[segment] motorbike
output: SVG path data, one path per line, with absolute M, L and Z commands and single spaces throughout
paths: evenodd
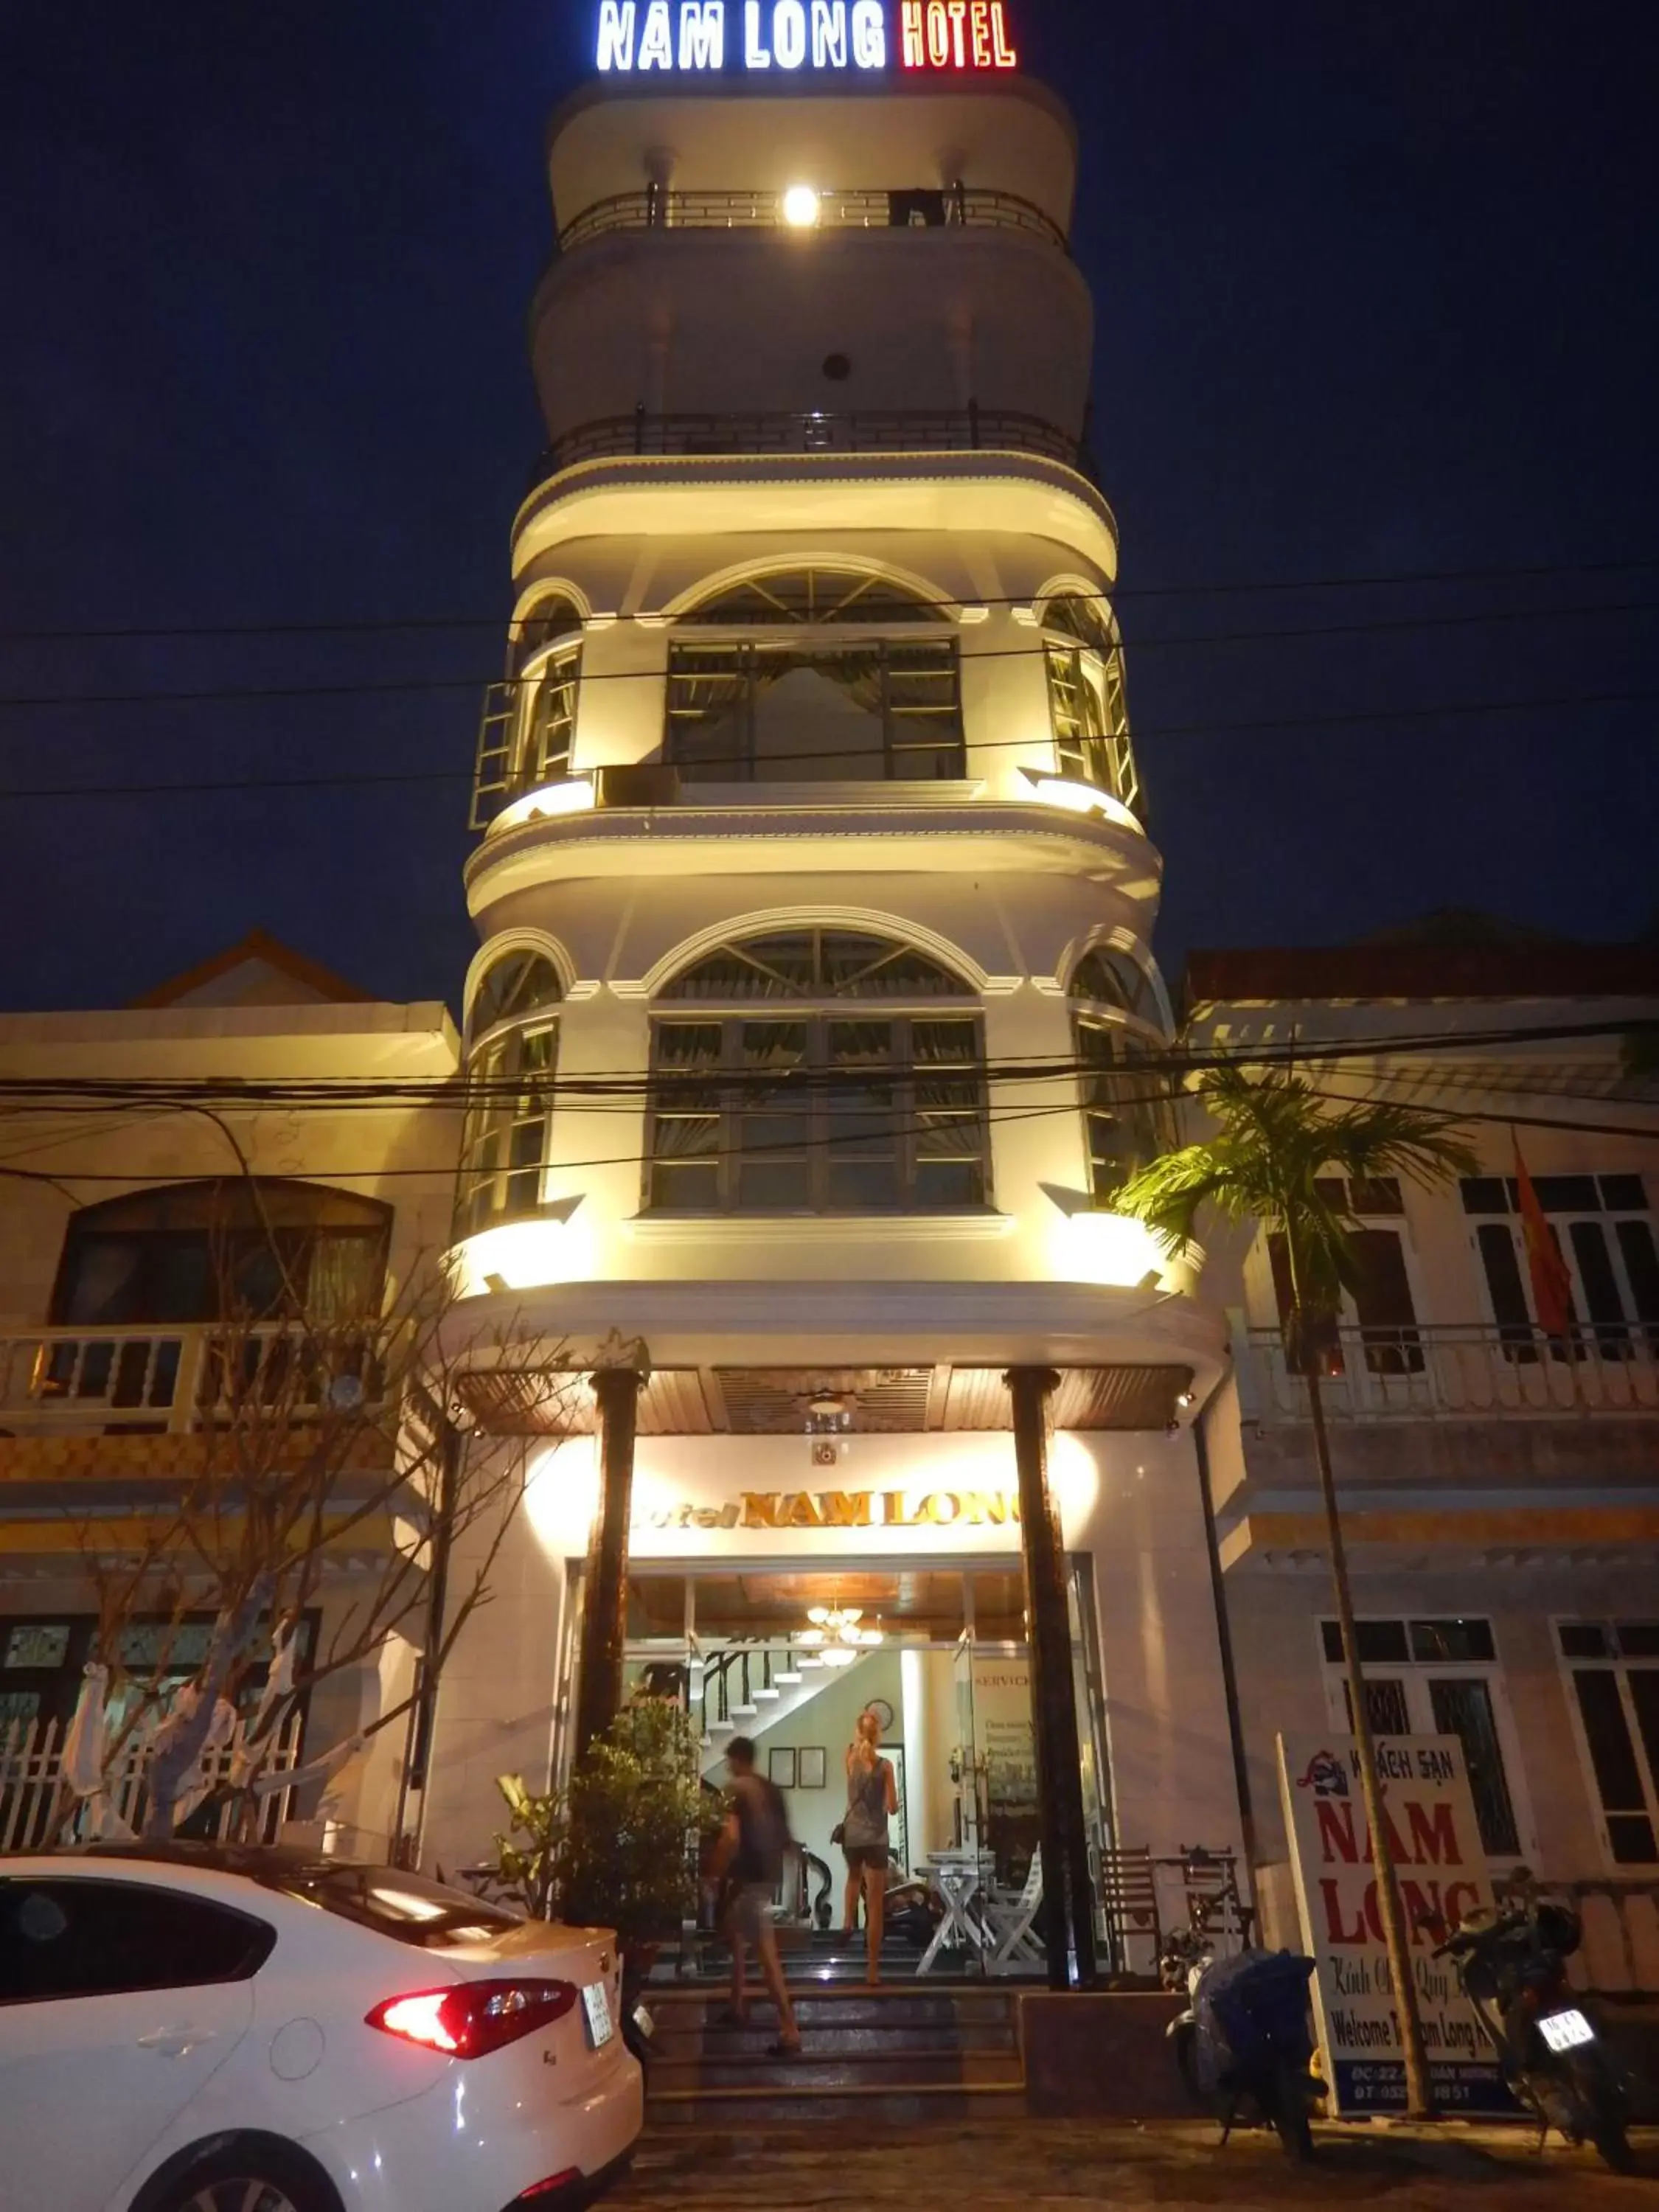
M 1432 1955 L 1450 1960 L 1483 2039 L 1492 2049 L 1510 2091 L 1538 2118 L 1544 2136 L 1553 2125 L 1575 2145 L 1589 2141 L 1612 2171 L 1630 2172 L 1634 2162 L 1626 2136 L 1628 2100 L 1626 2087 L 1589 2012 L 1567 1980 L 1566 1962 L 1582 1942 L 1582 1919 L 1571 1905 L 1535 1897 L 1471 1913 L 1448 1936 L 1440 1922 L 1423 1923 L 1441 1938 Z
M 1309 1988 L 1315 1961 L 1298 1954 L 1249 1950 L 1218 1959 L 1213 1937 L 1186 1930 L 1170 1936 L 1160 1961 L 1160 1978 L 1165 1989 L 1186 1989 L 1189 2005 L 1166 2031 L 1184 2081 L 1194 2097 L 1214 2109 L 1222 2124 L 1224 2146 L 1240 2118 L 1253 2110 L 1275 2133 L 1285 2154 L 1302 2161 L 1314 2155 L 1309 2106 L 1321 2090 L 1310 2069 L 1314 2050 L 1308 2021 Z

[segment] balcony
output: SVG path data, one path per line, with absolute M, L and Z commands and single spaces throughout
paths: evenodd
M 140 1326 L 88 1329 L 46 1328 L 0 1335 L 0 1434 L 15 1438 L 71 1435 L 184 1434 L 213 1427 L 237 1404 L 254 1403 L 300 1423 L 331 1407 L 375 1403 L 380 1394 L 374 1349 L 365 1345 L 354 1368 L 342 1362 L 340 1343 L 330 1340 L 325 1369 L 301 1334 L 282 1323 L 230 1330 L 209 1325 Z
M 1642 1331 L 1587 1333 L 1571 1348 L 1535 1331 L 1477 1325 L 1378 1328 L 1340 1327 L 1327 1352 L 1320 1379 L 1326 1418 L 1337 1423 L 1455 1422 L 1659 1414 L 1659 1342 Z M 1234 1343 L 1242 1411 L 1246 1419 L 1273 1427 L 1300 1425 L 1309 1420 L 1307 1381 L 1290 1370 L 1278 1329 L 1237 1331 Z
M 1016 411 L 984 409 L 972 403 L 963 410 L 823 411 L 648 415 L 641 405 L 630 415 L 594 420 L 574 428 L 544 450 L 536 465 L 527 496 L 572 466 L 590 461 L 635 457 L 709 458 L 999 451 L 1034 456 L 1064 465 L 1095 483 L 1094 464 L 1079 441 L 1038 416 Z
M 1014 232 L 1041 240 L 1062 253 L 1069 252 L 1064 232 L 1040 207 L 1015 195 L 957 185 L 945 189 L 810 190 L 799 185 L 787 194 L 773 190 L 676 191 L 657 186 L 609 197 L 585 209 L 560 233 L 559 250 L 565 253 L 599 238 L 625 233 L 667 230 L 945 229 L 969 228 Z

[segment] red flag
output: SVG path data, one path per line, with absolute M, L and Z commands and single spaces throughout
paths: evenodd
M 1540 1204 L 1523 1160 L 1516 1135 L 1513 1139 L 1520 1214 L 1538 1325 L 1550 1336 L 1566 1340 L 1571 1334 L 1573 1310 L 1571 1271 Z

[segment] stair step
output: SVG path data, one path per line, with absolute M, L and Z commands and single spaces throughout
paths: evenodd
M 701 2093 L 714 2089 L 795 2091 L 800 2088 L 849 2088 L 866 2086 L 891 2089 L 925 2087 L 1023 2086 L 1023 2074 L 1016 2054 L 921 2054 L 900 2057 L 882 2052 L 853 2056 L 815 2053 L 809 2038 L 799 2058 L 759 2057 L 696 2061 L 651 2058 L 647 2093 L 654 2099 L 674 2092 Z
M 803 1679 L 799 1673 L 793 1670 L 774 1674 L 774 1680 L 781 1688 L 798 1686 Z
M 838 2026 L 812 2014 L 800 2021 L 814 2058 L 881 2057 L 901 2067 L 910 2059 L 960 2056 L 1011 2057 L 1017 2054 L 1017 2041 L 1012 2022 L 963 2027 L 902 2023 L 890 2028 L 860 2024 Z M 775 2022 L 763 2021 L 744 2028 L 711 2028 L 702 2032 L 658 2025 L 651 2044 L 652 2059 L 692 2064 L 738 2063 L 764 2058 L 776 2033 Z
M 752 1696 L 758 1702 L 776 1702 L 781 1694 L 776 1687 L 761 1686 L 753 1691 Z
M 733 1720 L 751 1718 L 757 1717 L 758 1707 L 753 1703 L 734 1705 L 729 1709 Z
M 918 2085 L 906 2088 L 798 2086 L 772 2093 L 740 2090 L 666 2091 L 649 2100 L 648 2124 L 665 2131 L 714 2123 L 720 2126 L 819 2126 L 842 2119 L 895 2129 L 963 2122 L 985 2116 L 988 2104 L 1024 2097 L 1023 2084 Z

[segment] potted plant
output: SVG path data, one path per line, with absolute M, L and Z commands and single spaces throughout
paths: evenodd
M 624 1710 L 578 1762 L 563 1792 L 533 1796 L 518 1776 L 498 1782 L 512 1815 L 509 1832 L 495 1838 L 495 1875 L 498 1886 L 534 1917 L 614 1929 L 623 1963 L 624 2016 L 629 2018 L 661 1943 L 676 1938 L 696 1909 L 699 1840 L 709 1818 L 711 1802 L 701 1783 L 698 1736 L 689 1717 L 676 1702 L 650 1698 Z

